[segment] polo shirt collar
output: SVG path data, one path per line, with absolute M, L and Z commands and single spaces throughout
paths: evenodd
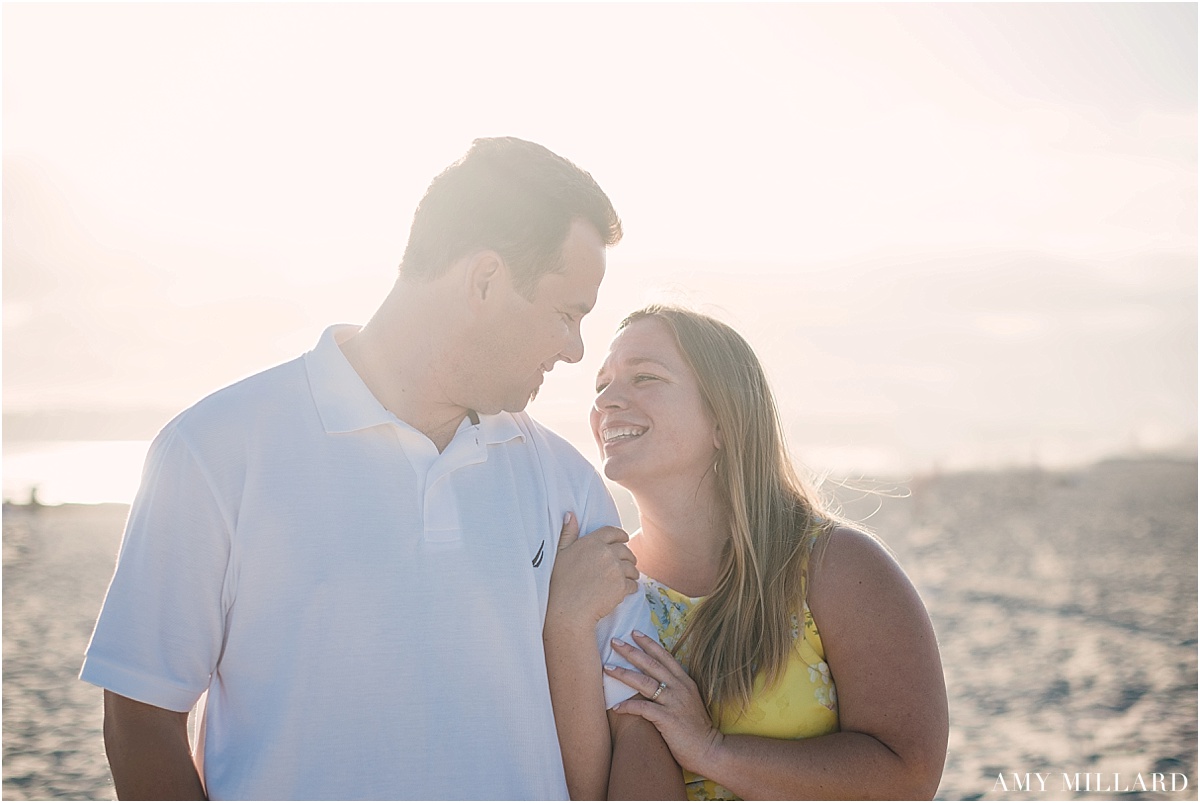
M 524 434 L 518 425 L 513 414 L 505 412 L 495 415 L 478 415 L 479 421 L 478 427 L 484 442 L 489 445 L 503 443 L 515 439 L 525 440 Z
M 317 345 L 304 355 L 311 393 L 326 432 L 331 434 L 351 432 L 383 424 L 392 424 L 397 420 L 372 394 L 340 349 L 339 342 L 344 341 L 358 331 L 360 327 L 342 324 L 328 327 L 323 333 Z
M 346 358 L 339 345 L 362 327 L 341 324 L 327 327 L 314 349 L 303 354 L 311 392 L 326 433 L 345 433 L 385 424 L 409 426 L 386 409 L 371 392 Z M 458 434 L 474 428 L 483 444 L 499 444 L 515 439 L 524 440 L 524 434 L 511 413 L 501 413 L 496 415 L 477 415 L 478 424 L 469 415 L 459 427 Z

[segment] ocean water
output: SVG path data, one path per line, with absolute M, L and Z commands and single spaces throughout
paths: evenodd
M 22 503 L 29 501 L 32 489 L 36 488 L 37 500 L 45 504 L 76 503 L 131 502 L 137 490 L 150 440 L 122 440 L 118 441 L 37 441 L 5 443 L 3 455 L 3 496 L 6 501 Z
M 1148 438 L 1138 442 L 1115 440 L 1110 442 L 1044 438 L 1029 441 L 1015 436 L 1007 438 L 982 439 L 940 452 L 905 451 L 894 445 L 845 444 L 792 441 L 794 458 L 815 475 L 835 477 L 905 479 L 921 474 L 954 472 L 963 470 L 1035 467 L 1055 469 L 1087 465 L 1108 457 L 1196 457 L 1194 438 Z M 3 498 L 7 501 L 26 504 L 35 488 L 38 501 L 44 504 L 81 503 L 131 503 L 137 491 L 150 440 L 65 440 L 5 443 L 3 455 Z M 544 422 L 558 431 L 595 463 L 595 447 L 585 425 L 571 426 L 568 420 L 556 422 L 553 415 L 543 417 Z

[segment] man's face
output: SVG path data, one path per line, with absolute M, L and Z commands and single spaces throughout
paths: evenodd
M 581 319 L 593 308 L 605 270 L 605 244 L 593 225 L 577 219 L 572 225 L 563 246 L 564 271 L 541 276 L 531 300 L 527 299 L 506 282 L 499 292 L 503 294 L 494 316 L 486 327 L 485 340 L 479 347 L 478 375 L 474 379 L 477 412 L 522 411 L 541 386 L 544 376 L 559 360 L 574 363 L 582 358 L 584 351 L 580 330 Z

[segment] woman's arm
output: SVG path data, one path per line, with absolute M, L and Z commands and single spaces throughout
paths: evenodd
M 600 673 L 600 660 L 593 627 L 574 626 L 568 621 L 557 620 L 550 611 L 547 616 L 543 637 L 551 698 L 569 794 L 572 800 L 606 800 L 612 748 Z
M 685 800 L 686 796 L 682 770 L 674 759 L 663 738 L 653 724 L 638 716 L 617 713 L 610 710 L 608 714 L 612 737 L 612 764 L 608 786 L 608 800 Z
M 571 513 L 564 523 L 552 573 L 543 638 L 550 691 L 569 792 L 572 800 L 602 800 L 607 798 L 612 750 L 612 740 L 604 696 L 600 657 L 596 640 L 596 625 L 628 594 L 637 589 L 635 559 L 625 544 L 629 536 L 618 528 L 604 528 L 580 539 L 577 518 Z
M 645 678 L 621 669 L 605 670 L 650 697 L 662 680 L 669 685 L 655 701 L 629 701 L 618 706 L 620 711 L 642 715 L 657 725 L 680 764 L 745 798 L 792 799 L 820 798 L 899 799 L 932 798 L 943 770 L 948 732 L 948 710 L 940 659 L 932 625 L 916 591 L 898 565 L 877 541 L 852 529 L 838 528 L 831 536 L 823 558 L 812 573 L 808 602 L 818 626 L 838 695 L 840 733 L 800 740 L 783 740 L 741 735 L 721 735 L 712 725 L 692 681 L 673 658 L 652 639 L 637 638 L 645 653 L 618 644 L 619 652 L 648 674 Z
M 599 654 L 594 633 L 588 630 L 582 638 L 568 627 L 552 627 L 548 618 L 544 638 L 551 693 L 569 792 L 572 800 L 668 800 L 686 798 L 682 772 L 655 726 L 641 717 L 605 711 Z

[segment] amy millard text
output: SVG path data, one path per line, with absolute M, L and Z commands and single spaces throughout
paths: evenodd
M 1181 792 L 1188 789 L 1189 779 L 1184 773 L 1126 773 L 1011 772 L 997 774 L 992 792 L 1071 792 L 1116 793 L 1139 792 Z

